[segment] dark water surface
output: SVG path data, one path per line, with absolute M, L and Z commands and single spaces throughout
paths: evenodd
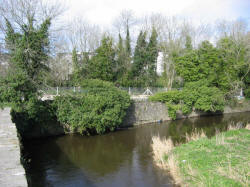
M 152 136 L 158 134 L 162 137 L 171 137 L 176 143 L 183 142 L 186 133 L 190 133 L 195 129 L 203 129 L 208 136 L 212 136 L 217 129 L 221 131 L 226 129 L 228 124 L 235 124 L 240 123 L 244 124 L 250 121 L 250 112 L 246 113 L 240 113 L 221 116 L 215 116 L 195 118 L 180 120 L 158 124 L 143 125 L 136 128 L 123 130 L 99 136 L 85 137 L 78 135 L 70 135 L 40 140 L 26 142 L 24 145 L 24 158 L 30 162 L 26 167 L 26 173 L 28 181 L 30 187 L 45 187 L 49 186 L 62 187 L 147 187 L 151 187 L 172 186 L 170 178 L 153 164 L 150 146 Z

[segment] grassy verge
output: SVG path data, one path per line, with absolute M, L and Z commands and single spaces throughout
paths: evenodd
M 230 129 L 226 132 L 220 133 L 210 139 L 204 136 L 202 132 L 200 138 L 196 138 L 200 135 L 194 134 L 195 138 L 188 137 L 191 141 L 176 147 L 171 146 L 172 142 L 168 139 L 163 141 L 158 137 L 154 137 L 152 145 L 155 160 L 160 166 L 169 171 L 176 183 L 182 186 L 219 186 L 217 187 L 226 186 L 249 186 L 250 172 L 250 135 L 249 124 L 246 129 Z

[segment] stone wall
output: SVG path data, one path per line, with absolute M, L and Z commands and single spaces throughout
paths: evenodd
M 157 102 L 151 102 L 147 100 L 149 99 L 134 99 L 132 104 L 128 110 L 127 114 L 124 121 L 123 126 L 130 126 L 149 123 L 157 122 L 162 121 L 167 121 L 172 119 L 168 116 L 167 106 L 163 103 Z M 250 111 L 250 101 L 242 101 L 238 103 L 233 107 L 227 106 L 226 106 L 224 110 L 224 112 L 216 113 L 202 112 L 198 111 L 194 111 L 190 114 L 188 115 L 184 115 L 180 112 L 181 111 L 177 112 L 177 119 L 189 118 L 194 117 L 212 115 L 217 115 L 225 113 L 230 113 L 245 112 Z
M 27 183 L 24 169 L 20 162 L 20 152 L 19 139 L 18 141 L 16 126 L 11 121 L 10 112 L 10 108 L 7 108 L 3 110 L 0 109 L 0 186 L 3 187 L 26 187 Z

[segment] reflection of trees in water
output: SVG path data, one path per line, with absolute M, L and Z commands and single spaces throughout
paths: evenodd
M 32 142 L 24 143 L 24 148 L 21 154 L 26 157 L 26 163 L 24 166 L 26 173 L 26 177 L 28 182 L 28 186 L 33 187 L 51 187 L 56 185 L 61 186 L 69 186 L 73 184 L 80 186 L 93 186 L 93 185 L 82 172 L 77 166 L 70 162 L 67 155 L 63 154 L 60 149 L 57 145 L 53 138 L 48 140 L 33 140 Z M 72 182 L 71 175 L 80 176 L 80 180 Z
M 135 146 L 134 137 L 133 131 L 121 131 L 119 132 L 106 134 L 101 136 L 83 137 L 76 135 L 71 136 L 63 137 L 57 140 L 57 144 L 60 148 L 63 153 L 66 154 L 70 161 L 79 167 L 92 172 L 99 177 L 116 172 L 123 164 L 125 162 L 131 162 L 132 157 L 132 153 Z

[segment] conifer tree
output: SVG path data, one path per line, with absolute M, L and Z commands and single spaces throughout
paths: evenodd
M 123 42 L 123 40 L 119 32 L 119 40 L 117 48 L 117 79 L 118 79 L 122 78 L 124 74 L 126 71 L 126 60 L 127 54 L 124 47 Z
M 73 70 L 72 74 L 73 72 L 73 81 L 76 85 L 78 81 L 79 81 L 80 77 L 80 70 L 81 68 L 79 64 L 77 53 L 75 46 L 72 52 L 72 58 Z
M 156 66 L 158 54 L 157 43 L 157 33 L 155 28 L 153 27 L 151 36 L 149 42 L 148 46 L 147 47 L 147 80 L 147 86 L 152 85 L 155 83 L 157 75 L 156 74 Z
M 192 44 L 192 40 L 190 36 L 191 35 L 186 35 L 185 42 L 185 47 L 186 51 L 191 51 L 193 48 Z
M 135 49 L 133 60 L 132 68 L 131 73 L 132 78 L 134 78 L 137 83 L 141 84 L 142 87 L 145 82 L 144 77 L 145 79 L 145 71 L 147 63 L 147 52 L 146 48 L 147 48 L 146 36 L 146 32 L 143 32 L 141 31 L 137 39 L 137 43 Z
M 96 50 L 96 55 L 91 58 L 89 64 L 89 78 L 99 79 L 107 81 L 114 81 L 116 72 L 115 71 L 116 67 L 115 54 L 115 50 L 113 46 L 113 42 L 112 38 L 108 37 L 109 36 L 104 36 L 101 42 L 101 46 Z
M 129 28 L 127 24 L 126 37 L 126 42 L 125 46 L 126 52 L 128 57 L 130 58 L 131 54 L 131 41 L 130 37 Z

